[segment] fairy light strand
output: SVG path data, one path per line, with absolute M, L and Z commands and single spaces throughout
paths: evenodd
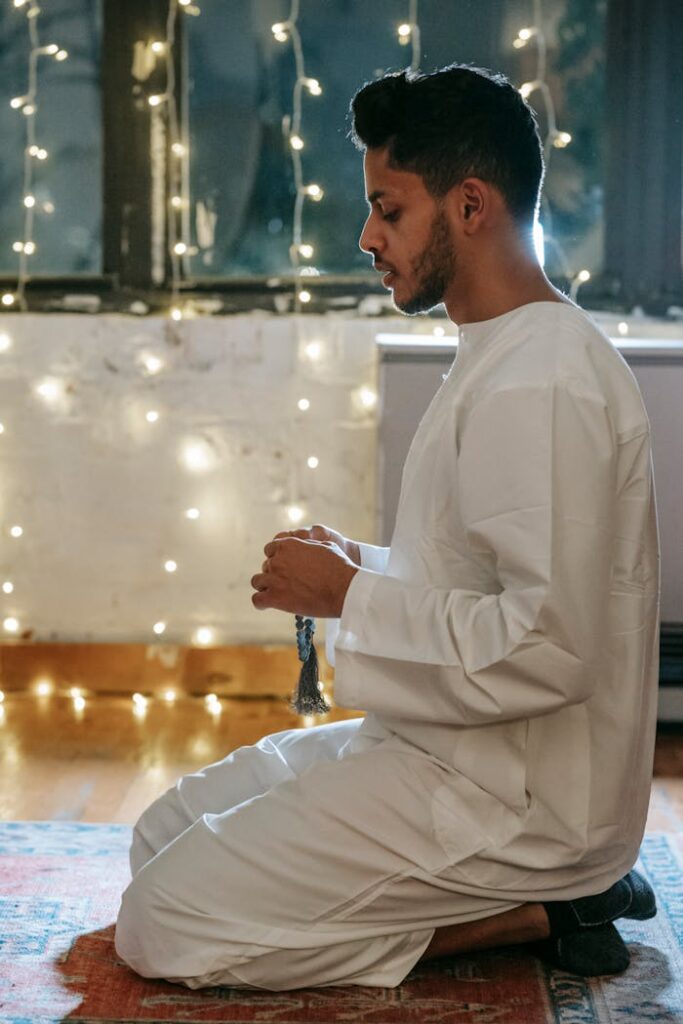
M 555 105 L 546 79 L 547 71 L 547 41 L 543 26 L 543 17 L 542 0 L 533 0 L 533 25 L 519 29 L 517 38 L 513 42 L 514 49 L 523 49 L 533 41 L 535 45 L 536 55 L 536 67 L 534 79 L 524 82 L 519 88 L 519 92 L 527 102 L 534 93 L 540 93 L 545 111 L 547 124 L 547 129 L 543 145 L 544 160 L 547 173 L 553 150 L 565 148 L 572 142 L 571 133 L 558 130 Z M 577 273 L 572 271 L 563 248 L 550 230 L 543 240 L 552 246 L 557 255 L 564 274 L 570 281 L 570 297 L 576 301 L 579 287 L 591 278 L 590 272 L 584 268 Z M 552 226 L 551 215 L 546 202 L 547 213 Z
M 188 260 L 195 250 L 190 246 L 189 211 L 189 144 L 179 126 L 178 108 L 176 97 L 174 55 L 176 19 L 179 5 L 189 15 L 197 15 L 201 12 L 196 5 L 180 0 L 174 0 L 169 6 L 167 22 L 165 54 L 166 59 L 167 119 L 169 135 L 169 154 L 170 163 L 168 179 L 169 185 L 167 198 L 169 247 L 172 274 L 171 309 L 175 314 L 174 319 L 182 319 L 182 313 L 179 303 L 180 283 L 184 273 L 188 272 Z
M 23 96 L 15 97 L 10 101 L 11 108 L 21 112 L 26 120 L 26 140 L 24 154 L 22 205 L 24 210 L 23 223 L 23 240 L 14 242 L 13 249 L 19 256 L 19 266 L 16 291 L 4 293 L 1 304 L 9 308 L 17 301 L 20 309 L 26 313 L 25 285 L 30 278 L 27 258 L 35 254 L 34 225 L 37 200 L 33 192 L 35 159 L 42 161 L 48 158 L 48 152 L 36 144 L 36 127 L 35 120 L 38 109 L 38 58 L 42 56 L 52 56 L 61 63 L 68 58 L 68 52 L 54 43 L 44 46 L 39 45 L 38 20 L 41 10 L 36 0 L 13 0 L 15 9 L 25 8 L 30 46 L 28 58 L 28 90 Z M 42 205 L 43 212 L 54 213 L 54 206 L 50 201 Z
M 418 71 L 421 57 L 421 38 L 420 27 L 418 21 L 418 0 L 410 0 L 408 21 L 401 24 L 398 29 L 398 37 L 400 45 L 407 45 L 412 42 L 412 57 L 410 70 L 414 72 Z
M 315 250 L 311 244 L 303 242 L 302 233 L 304 202 L 307 197 L 316 202 L 321 201 L 325 193 L 317 183 L 304 184 L 301 151 L 306 145 L 301 135 L 302 105 L 302 92 L 306 87 L 310 95 L 319 96 L 322 92 L 319 81 L 306 75 L 302 43 L 298 25 L 300 10 L 300 0 L 292 0 L 290 12 L 286 21 L 273 24 L 271 30 L 276 40 L 283 43 L 291 39 L 295 61 L 296 77 L 293 89 L 292 114 L 283 117 L 283 132 L 290 148 L 296 192 L 293 215 L 292 240 L 289 250 L 290 263 L 295 275 L 317 276 L 318 272 L 314 266 L 300 267 L 300 258 L 311 259 Z M 297 286 L 295 290 L 295 311 L 300 312 L 302 303 L 311 302 L 310 292 Z

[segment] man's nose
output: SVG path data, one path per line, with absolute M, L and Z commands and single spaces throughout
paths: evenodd
M 359 248 L 363 251 L 370 254 L 375 255 L 376 251 L 381 249 L 381 241 L 377 232 L 372 226 L 371 218 L 368 218 L 366 221 L 359 238 Z

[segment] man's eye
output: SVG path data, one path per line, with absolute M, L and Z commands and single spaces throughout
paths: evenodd
M 393 211 L 392 213 L 388 213 L 383 215 L 383 220 L 388 221 L 396 221 L 399 215 L 398 211 Z

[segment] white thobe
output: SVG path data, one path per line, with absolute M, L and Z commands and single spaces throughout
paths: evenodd
M 532 899 L 559 899 L 599 892 L 633 866 L 642 839 L 651 777 L 657 696 L 659 560 L 648 421 L 633 375 L 604 334 L 576 306 L 546 302 L 527 305 L 489 321 L 461 327 L 458 357 L 418 428 L 405 465 L 395 529 L 389 549 L 361 544 L 362 565 L 347 590 L 340 622 L 328 624 L 328 656 L 336 662 L 335 703 L 369 712 L 364 719 L 282 731 L 183 778 L 144 813 L 136 825 L 131 856 L 133 880 L 124 894 L 116 932 L 116 950 L 138 973 L 198 986 L 217 984 L 273 989 L 350 984 L 397 986 L 419 959 L 437 927 L 487 917 Z
M 568 898 L 604 889 L 634 865 L 644 830 L 652 775 L 659 670 L 659 546 L 648 418 L 634 376 L 617 350 L 587 314 L 568 303 L 539 302 L 527 305 L 488 321 L 461 326 L 456 361 L 421 421 L 405 463 L 394 532 L 389 549 L 362 545 L 363 569 L 352 579 L 338 627 L 328 631 L 327 650 L 335 668 L 335 702 L 372 713 L 385 727 L 436 758 L 450 771 L 437 828 L 452 850 L 453 872 L 466 892 L 531 899 Z

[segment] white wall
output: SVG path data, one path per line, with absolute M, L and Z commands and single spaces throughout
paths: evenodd
M 292 503 L 304 508 L 304 524 L 320 520 L 357 539 L 373 541 L 374 523 L 377 407 L 367 409 L 359 399 L 359 388 L 377 389 L 376 320 L 260 314 L 174 322 L 164 318 L 28 314 L 3 314 L 0 325 L 0 583 L 12 582 L 13 593 L 0 593 L 0 637 L 40 641 L 147 642 L 190 643 L 198 626 L 214 628 L 216 644 L 293 641 L 294 618 L 281 612 L 254 610 L 249 579 L 262 565 L 264 544 L 278 531 L 293 528 L 285 509 Z M 186 444 L 199 442 L 209 461 L 205 470 L 190 470 L 182 459 Z M 62 383 L 63 393 L 52 399 L 35 391 L 48 377 Z M 140 359 L 149 353 L 166 364 L 157 374 L 148 374 Z M 1 625 L 9 616 L 18 619 L 19 631 L 10 635 Z M 322 343 L 318 361 L 306 356 L 306 344 Z M 158 620 L 168 623 L 162 639 L 151 630 Z M 304 396 L 310 400 L 310 411 L 300 412 L 296 403 Z M 190 506 L 201 510 L 196 521 L 184 516 Z M 163 569 L 167 558 L 178 562 L 174 574 Z M 145 420 L 149 409 L 160 412 L 156 424 Z M 315 470 L 306 465 L 310 454 L 321 460 Z M 14 524 L 24 528 L 20 538 L 10 536 Z

